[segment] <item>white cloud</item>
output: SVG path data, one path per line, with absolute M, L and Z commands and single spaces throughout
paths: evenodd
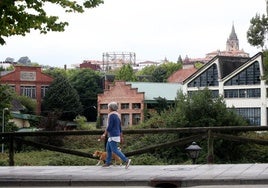
M 6 57 L 12 57 L 16 60 L 23 56 L 27 56 L 34 62 L 46 65 L 58 66 L 69 65 L 79 63 L 86 59 L 102 60 L 102 52 L 119 51 L 135 52 L 138 60 L 160 60 L 166 58 L 172 61 L 176 61 L 179 55 L 193 57 L 204 57 L 206 53 L 219 49 L 224 50 L 226 41 L 231 31 L 232 23 L 234 23 L 236 32 L 240 42 L 240 47 L 252 55 L 258 52 L 258 49 L 252 47 L 247 43 L 246 34 L 249 24 L 250 19 L 257 13 L 265 14 L 265 1 L 261 0 L 252 1 L 236 0 L 169 0 L 165 1 L 157 0 L 147 0 L 143 1 L 127 0 L 104 0 L 104 4 L 96 8 L 88 10 L 82 14 L 63 14 L 63 12 L 50 7 L 50 11 L 58 14 L 62 14 L 61 19 L 69 21 L 69 25 L 64 33 L 50 33 L 46 35 L 41 35 L 37 32 L 33 32 L 24 37 L 18 36 L 11 37 L 6 40 L 7 44 L 0 47 L 0 60 L 5 60 Z

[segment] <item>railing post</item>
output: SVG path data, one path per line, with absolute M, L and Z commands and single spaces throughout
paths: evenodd
M 10 135 L 9 138 L 9 166 L 14 166 L 14 135 Z
M 214 140 L 213 138 L 211 129 L 209 129 L 208 132 L 207 146 L 208 148 L 207 147 L 208 151 L 207 158 L 207 163 L 210 164 L 214 163 L 214 153 L 213 149 L 214 150 L 213 146 Z

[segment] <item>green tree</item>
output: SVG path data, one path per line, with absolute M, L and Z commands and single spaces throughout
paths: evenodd
M 102 75 L 101 76 L 99 72 L 94 71 L 90 69 L 81 69 L 77 70 L 73 70 L 71 74 L 69 74 L 69 78 L 70 82 L 74 88 L 78 92 L 80 99 L 81 102 L 83 106 L 83 112 L 82 114 L 88 119 L 86 120 L 96 121 L 96 116 L 97 110 L 96 112 L 97 102 L 97 96 L 98 94 L 103 92 L 103 86 L 102 80 L 103 82 Z
M 145 67 L 141 70 L 136 73 L 136 75 L 145 76 L 143 75 L 150 76 L 151 76 L 153 82 L 166 82 L 169 76 L 173 74 L 176 71 L 182 68 L 182 64 L 180 63 L 167 62 L 157 66 L 153 65 Z
M 152 74 L 152 78 L 153 82 L 165 82 L 167 71 L 164 67 L 158 66 L 154 71 Z
M 159 114 L 165 110 L 168 109 L 169 106 L 167 101 L 166 99 L 161 97 L 157 97 L 156 99 L 155 97 L 156 102 L 157 102 L 155 106 L 155 109 L 157 112 Z
M 12 97 L 12 93 L 10 87 L 7 85 L 0 85 L 0 99 L 1 97 L 0 104 L 0 109 L 4 109 L 5 108 L 10 107 L 10 105 Z
M 267 83 L 268 77 L 268 53 L 267 49 L 264 48 L 267 40 L 268 28 L 268 1 L 266 0 L 266 16 L 264 13 L 263 15 L 257 14 L 250 20 L 250 26 L 247 32 L 247 38 L 249 43 L 253 46 L 254 46 L 258 47 L 262 49 L 264 58 L 263 62 L 264 66 L 264 78 L 266 81 Z
M 16 93 L 14 97 L 14 98 L 18 100 L 25 108 L 22 113 L 29 114 L 35 114 L 35 111 L 37 104 L 36 100 L 33 99 L 29 97 L 25 96 L 18 96 Z
M 248 125 L 244 119 L 232 110 L 228 109 L 222 97 L 213 98 L 211 90 L 206 89 L 197 91 L 189 95 L 183 94 L 182 92 L 178 92 L 174 107 L 168 108 L 160 113 L 151 113 L 151 117 L 138 128 L 158 128 L 197 127 L 220 126 L 243 126 Z M 218 139 L 214 144 L 214 158 L 216 163 L 226 163 L 240 160 L 243 149 L 237 144 L 229 141 Z M 185 153 L 185 146 L 180 147 L 175 147 L 160 149 L 154 152 L 153 155 L 158 157 L 165 161 L 175 164 L 184 162 L 188 159 L 186 155 L 182 155 Z M 157 143 L 173 141 L 180 138 L 189 136 L 188 132 L 187 133 L 171 134 L 152 135 L 146 136 L 138 140 L 135 144 L 150 145 L 152 141 Z M 200 162 L 207 163 L 207 140 L 197 143 L 203 148 L 202 153 L 198 160 Z
M 67 77 L 68 76 L 68 72 L 70 72 L 60 68 L 53 68 L 51 69 L 47 69 L 42 72 L 46 74 L 47 74 L 53 77 L 54 78 L 58 76 L 59 75 L 61 75 Z
M 12 97 L 13 93 L 9 86 L 7 85 L 0 85 L 0 109 L 2 113 L 3 109 L 7 108 L 10 109 L 11 105 Z M 5 118 L 5 122 L 9 121 L 8 120 L 8 118 Z M 1 119 L 2 121 L 2 117 L 1 115 Z
M 10 111 L 11 107 L 12 97 L 14 94 L 13 90 L 7 85 L 0 85 L 0 111 L 2 115 L 2 112 L 5 111 L 4 116 L 4 123 L 5 127 L 4 128 L 5 132 L 11 132 L 17 130 L 17 128 L 13 122 L 9 122 L 10 117 L 11 119 Z M 2 124 L 3 116 L 1 115 L 0 117 L 1 123 L 1 127 L 3 126 Z M 9 110 L 4 110 L 4 109 L 8 108 L 7 109 Z
M 131 65 L 129 64 L 124 64 L 117 72 L 115 79 L 117 80 L 132 81 L 136 81 L 137 79 L 135 75 L 135 73 Z
M 250 24 L 251 24 L 247 32 L 247 38 L 249 43 L 253 46 L 260 47 L 263 49 L 263 48 L 265 44 L 266 39 L 267 41 L 266 35 L 267 37 L 268 27 L 268 19 L 264 13 L 261 17 L 259 14 L 255 14 L 257 15 L 250 20 Z
M 166 70 L 165 80 L 167 80 L 169 76 L 171 76 L 173 73 L 182 68 L 182 64 L 181 63 L 177 63 L 170 62 L 162 64 L 159 66 L 162 67 Z
M 263 58 L 264 72 L 264 78 L 266 81 L 267 83 L 268 77 L 268 50 L 264 50 L 263 53 Z
M 137 76 L 146 75 L 152 75 L 157 66 L 155 65 L 149 65 L 151 66 L 146 66 L 142 69 L 137 72 L 136 73 Z
M 179 55 L 177 62 L 178 63 L 183 64 L 183 61 L 181 55 Z
M 77 92 L 72 86 L 66 77 L 62 76 L 63 75 L 58 75 L 54 80 L 50 86 L 43 100 L 42 105 L 42 112 L 45 116 L 51 113 L 59 114 L 59 118 L 63 120 L 73 120 L 77 115 L 81 113 L 82 109 L 82 105 L 80 101 L 79 96 Z
M 144 126 L 149 127 L 152 125 L 159 127 L 157 124 L 161 122 L 160 124 L 165 127 L 197 127 L 220 126 L 239 126 L 248 125 L 245 119 L 237 114 L 234 110 L 227 108 L 223 98 L 221 97 L 214 98 L 211 91 L 207 89 L 197 91 L 191 94 L 192 95 L 187 95 L 181 92 L 182 91 L 178 92 L 177 97 L 173 106 L 169 105 L 162 108 L 161 113 L 151 117 L 149 121 L 149 125 L 145 125 L 148 123 L 144 121 Z M 162 101 L 162 104 L 165 104 L 164 101 Z
M 203 65 L 204 67 L 204 64 L 200 62 L 197 62 L 194 64 L 195 68 L 200 69 Z
M 59 21 L 59 17 L 47 15 L 45 8 L 46 4 L 53 4 L 59 6 L 65 10 L 65 12 L 76 12 L 80 13 L 84 12 L 84 8 L 93 8 L 104 2 L 101 0 L 85 0 L 81 1 L 59 0 L 55 0 L 51 1 L 45 0 L 0 0 L 0 43 L 2 46 L 5 42 L 3 37 L 7 37 L 15 35 L 24 35 L 32 30 L 31 29 L 39 30 L 41 33 L 45 34 L 50 31 L 58 31 L 62 32 L 68 24 L 68 22 Z
M 266 0 L 266 16 L 264 13 L 263 15 L 257 14 L 250 20 L 250 26 L 247 32 L 247 38 L 249 43 L 253 46 L 260 47 L 263 49 L 266 39 L 267 41 L 268 25 L 268 1 Z
M 154 65 L 149 65 L 151 66 L 146 66 L 140 70 L 135 73 L 136 76 L 139 81 L 146 82 L 151 82 L 152 80 L 152 74 L 156 68 L 158 66 Z
M 185 126 L 205 127 L 214 126 L 232 126 L 247 125 L 246 121 L 242 117 L 238 115 L 232 110 L 227 108 L 223 98 L 221 97 L 214 98 L 211 91 L 206 88 L 206 89 L 195 92 L 190 95 L 185 95 L 180 92 L 176 100 L 176 106 L 179 110 L 181 117 L 184 117 L 184 122 L 186 122 Z

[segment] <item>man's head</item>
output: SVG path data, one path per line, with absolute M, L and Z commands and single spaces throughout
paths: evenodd
M 118 107 L 117 103 L 115 102 L 111 102 L 108 104 L 108 108 L 112 111 L 117 111 Z

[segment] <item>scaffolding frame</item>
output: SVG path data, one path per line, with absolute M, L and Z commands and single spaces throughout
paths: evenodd
M 104 52 L 103 55 L 103 63 L 102 70 L 106 72 L 107 71 L 122 67 L 122 66 L 126 64 L 131 64 L 129 65 L 135 66 L 136 64 L 136 54 L 133 52 Z

